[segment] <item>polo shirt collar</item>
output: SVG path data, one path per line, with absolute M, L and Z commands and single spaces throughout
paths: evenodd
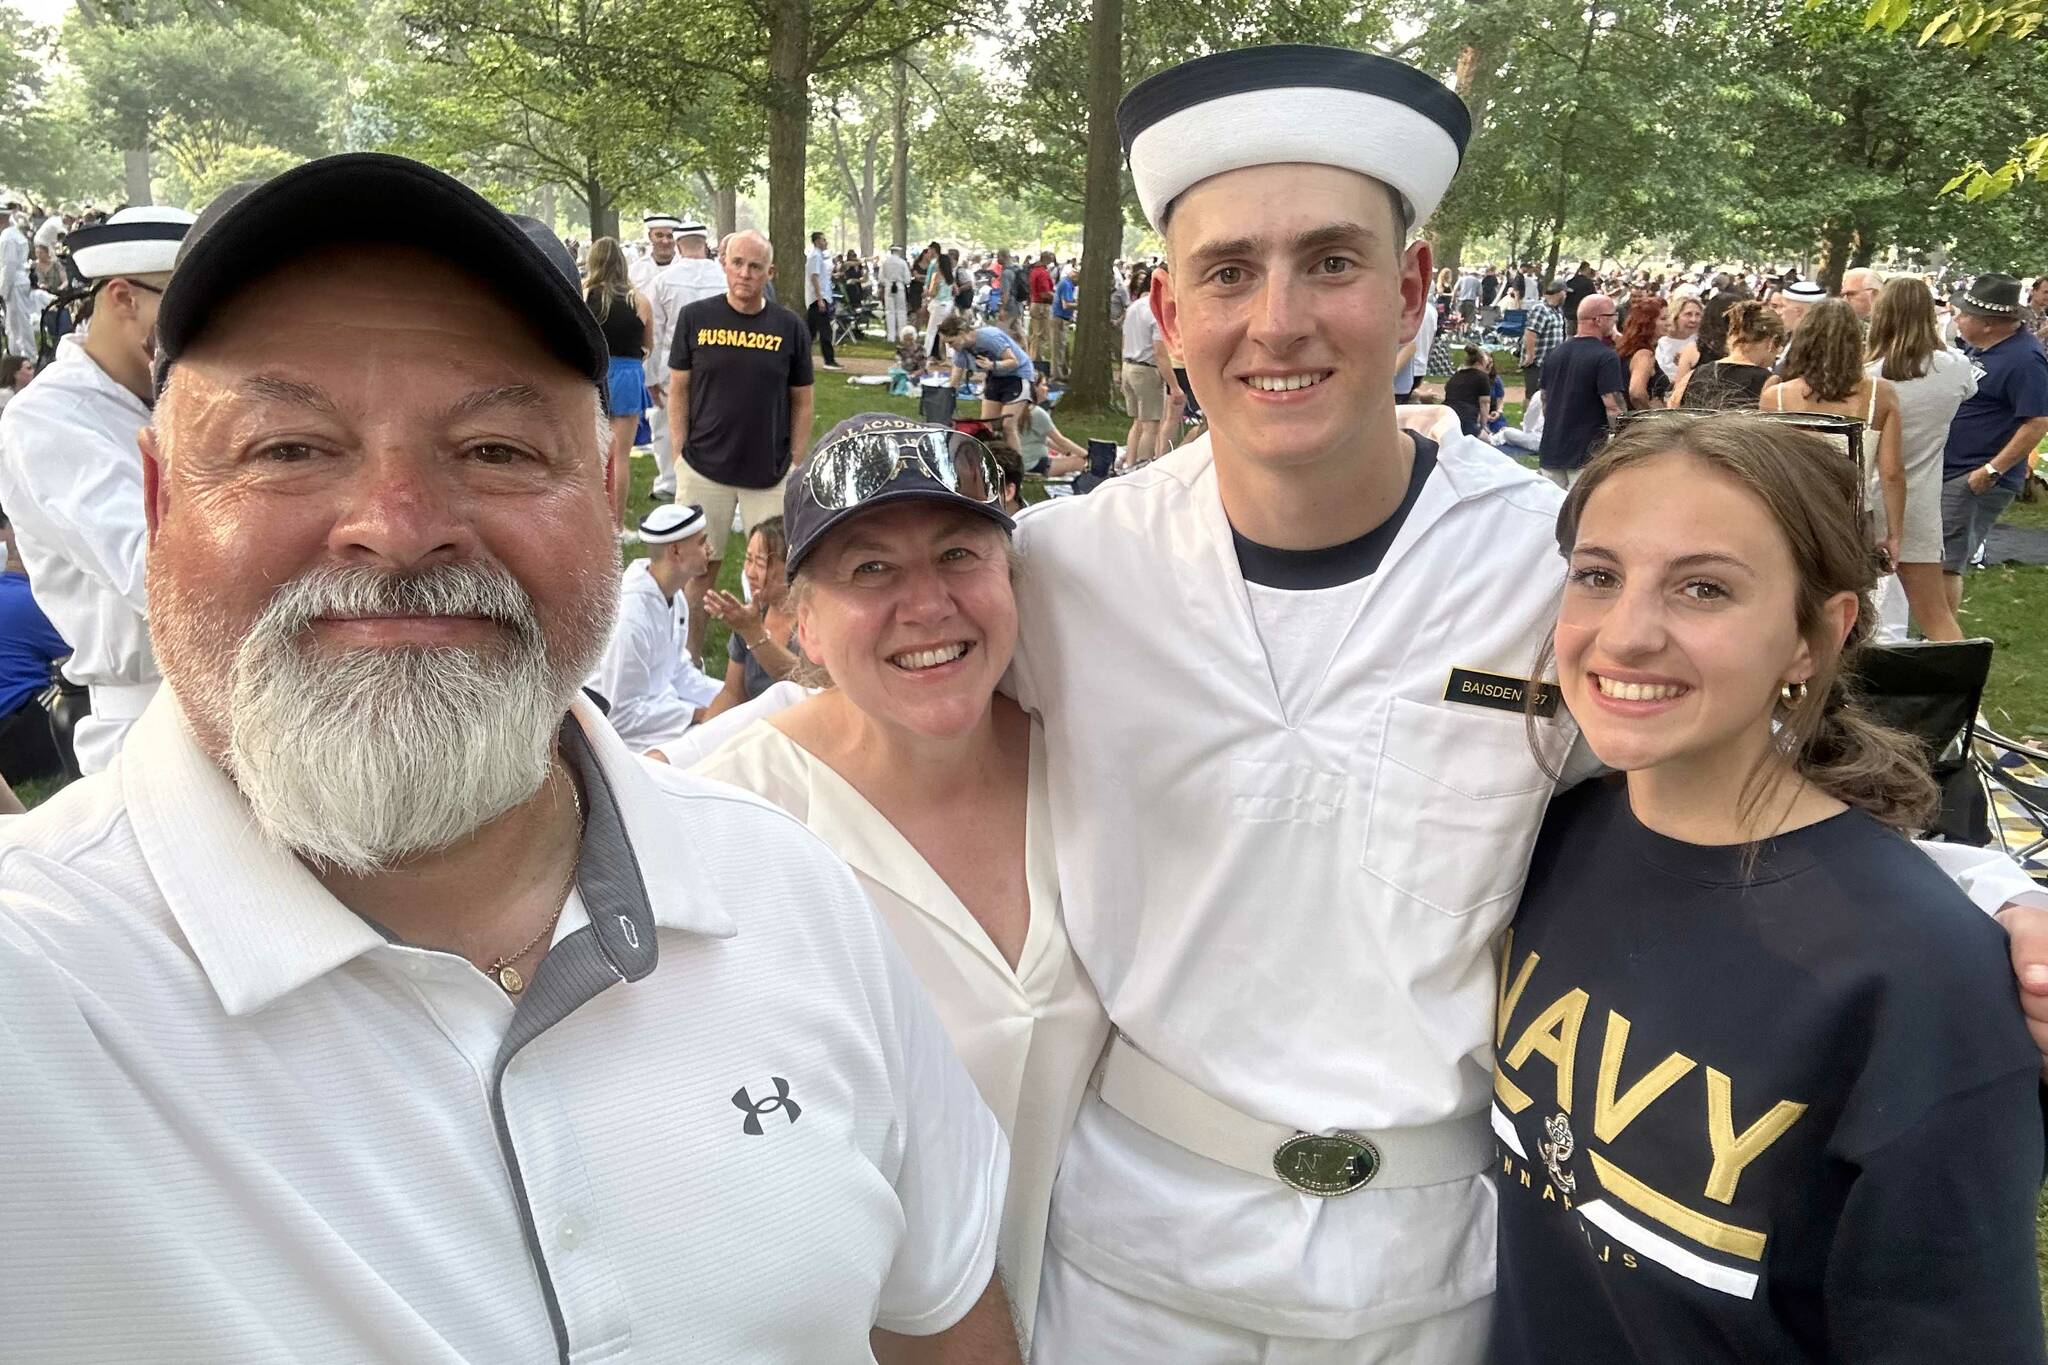
M 229 1016 L 254 1013 L 387 941 L 376 928 L 333 897 L 297 858 L 261 836 L 237 787 L 200 747 L 171 688 L 166 685 L 131 729 L 111 777 L 120 782 L 131 824 L 152 878 Z M 671 802 L 588 700 L 578 698 L 563 725 L 561 751 L 583 780 L 587 827 L 576 876 L 604 962 L 619 980 L 637 981 L 652 971 L 656 961 L 655 926 L 721 938 L 736 932 L 731 917 L 693 888 L 704 879 L 690 874 L 688 840 L 676 836 Z

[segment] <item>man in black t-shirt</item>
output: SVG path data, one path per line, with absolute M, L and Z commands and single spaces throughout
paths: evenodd
M 768 300 L 764 292 L 773 273 L 772 247 L 762 233 L 747 231 L 728 236 L 719 255 L 728 282 L 725 295 L 690 303 L 680 313 L 670 355 L 669 419 L 672 447 L 681 457 L 676 502 L 704 507 L 714 551 L 722 551 L 738 508 L 746 530 L 782 512 L 783 490 L 795 448 L 809 448 L 813 411 L 813 371 L 806 325 L 794 312 Z M 717 578 L 723 554 L 714 554 L 704 578 L 686 585 L 687 600 L 694 604 Z M 693 660 L 701 649 L 703 613 L 691 612 L 689 648 Z
M 1543 364 L 1544 424 L 1540 452 L 1541 472 L 1566 488 L 1606 438 L 1623 409 L 1627 377 L 1612 343 L 1615 333 L 1615 302 L 1602 294 L 1592 294 L 1580 306 L 1577 334 L 1551 351 Z
M 1567 286 L 1564 307 L 1565 320 L 1568 326 L 1575 326 L 1579 307 L 1583 300 L 1597 292 L 1598 288 L 1591 263 L 1582 260 Z

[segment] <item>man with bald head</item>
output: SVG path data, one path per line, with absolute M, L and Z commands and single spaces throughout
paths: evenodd
M 724 295 L 688 304 L 680 314 L 669 356 L 668 417 L 672 447 L 681 456 L 676 501 L 704 508 L 713 554 L 704 577 L 685 586 L 686 600 L 695 605 L 718 576 L 724 546 L 738 510 L 744 532 L 782 512 L 784 485 L 795 449 L 809 449 L 813 411 L 813 371 L 805 319 L 766 296 L 774 272 L 772 243 L 758 231 L 744 230 L 726 237 L 719 258 L 727 280 Z M 704 613 L 691 612 L 688 645 L 693 658 L 701 651 Z
M 604 440 L 605 343 L 569 278 L 514 223 L 454 180 L 401 158 L 356 153 L 295 167 L 194 224 L 157 317 L 154 426 L 141 438 L 151 631 L 165 681 L 110 767 L 0 830 L 0 1077 L 9 1178 L 0 1184 L 0 1263 L 11 1353 L 38 1361 L 174 1360 L 427 1361 L 858 1359 L 1016 1362 L 1016 1344 L 992 1265 L 1007 1162 L 1002 1140 L 920 991 L 846 869 L 781 814 L 637 759 L 578 690 L 609 629 L 618 585 Z

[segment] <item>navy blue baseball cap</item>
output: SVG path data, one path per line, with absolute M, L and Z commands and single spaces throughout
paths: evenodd
M 803 561 L 833 529 L 878 507 L 915 501 L 951 506 L 983 516 L 1010 533 L 1015 523 L 1001 508 L 1002 472 L 982 442 L 950 428 L 883 413 L 862 413 L 838 423 L 817 442 L 805 462 L 792 471 L 785 487 L 784 529 L 787 543 L 786 574 L 793 581 Z
M 158 311 L 155 387 L 161 394 L 171 366 L 239 292 L 265 275 L 320 248 L 349 243 L 387 243 L 419 247 L 446 258 L 528 318 L 551 351 L 602 389 L 607 381 L 610 357 L 602 332 L 581 295 L 570 253 L 544 224 L 506 214 L 451 176 L 417 161 L 380 153 L 348 153 L 312 160 L 264 181 L 246 181 L 231 187 L 211 202 L 185 234 Z

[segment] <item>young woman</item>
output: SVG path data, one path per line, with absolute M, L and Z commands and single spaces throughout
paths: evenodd
M 974 327 L 971 318 L 963 314 L 950 314 L 937 326 L 937 338 L 952 353 L 952 384 L 957 388 L 971 370 L 982 377 L 981 417 L 985 422 L 1001 419 L 1008 442 L 1021 448 L 1019 426 L 1029 385 L 1036 379 L 1036 371 L 1022 344 L 1002 328 L 992 326 Z
M 1669 390 L 1669 381 L 1657 363 L 1657 345 L 1665 330 L 1663 323 L 1665 304 L 1660 298 L 1643 297 L 1631 306 L 1626 324 L 1616 345 L 1627 377 L 1627 401 L 1632 412 L 1661 407 Z
M 1673 303 L 1665 334 L 1658 339 L 1655 350 L 1656 364 L 1670 384 L 1675 385 L 1679 376 L 1679 360 L 1686 348 L 1694 344 L 1704 315 L 1704 306 L 1691 291 L 1682 291 Z
M 1021 441 L 1018 450 L 1025 470 L 1031 473 L 1055 477 L 1075 473 L 1087 466 L 1086 447 L 1065 436 L 1056 426 L 1049 406 L 1050 388 L 1048 377 L 1042 372 L 1035 376 L 1028 390 L 1028 404 L 1018 424 Z
M 1477 435 L 1491 420 L 1494 409 L 1492 394 L 1493 378 L 1483 351 L 1476 345 L 1464 345 L 1462 349 L 1463 363 L 1447 378 L 1444 388 L 1444 403 L 1456 413 L 1465 435 Z
M 750 602 L 716 588 L 707 592 L 702 605 L 709 615 L 729 626 L 728 660 L 721 691 L 706 708 L 705 721 L 760 696 L 776 682 L 790 679 L 803 661 L 796 640 L 794 612 L 789 603 L 785 572 L 786 542 L 783 519 L 775 516 L 756 525 L 748 540 L 743 570 L 751 598 Z
M 996 504 L 1000 476 L 979 444 L 936 427 L 907 430 L 902 418 L 867 413 L 833 429 L 791 482 L 787 501 L 793 597 L 804 653 L 831 674 L 826 690 L 740 732 L 696 769 L 783 806 L 849 863 L 927 990 L 962 1060 L 1009 1137 L 1012 1155 L 997 1261 L 1027 1336 L 1035 1313 L 1054 1174 L 1109 1025 L 1067 938 L 1053 852 L 1044 742 L 1035 721 L 995 688 L 1011 661 L 1017 632 L 1007 518 Z M 922 473 L 945 469 L 957 491 Z
M 2015 998 L 2003 932 L 1899 833 L 1926 821 L 1936 796 L 1920 752 L 1859 710 L 1845 681 L 1865 636 L 1873 568 L 1863 530 L 1848 513 L 1857 473 L 1814 436 L 1746 414 L 1674 417 L 1621 435 L 1566 497 L 1557 536 L 1570 568 L 1553 644 L 1557 687 L 1595 757 L 1623 775 L 1571 789 L 1551 803 L 1503 959 L 1493 1121 L 1499 1144 L 1500 1267 L 1495 1362 L 2042 1361 L 2043 1345 L 2033 1226 L 2044 1155 L 2037 1055 Z
M 1864 501 L 1874 541 L 1883 546 L 1886 566 L 1897 563 L 1903 532 L 1906 486 L 1901 446 L 1899 402 L 1892 382 L 1865 374 L 1862 324 L 1848 304 L 1837 298 L 1813 305 L 1795 330 L 1776 379 L 1764 387 L 1759 404 L 1763 410 L 1816 412 L 1851 418 L 1863 424 L 1862 465 L 1866 491 Z
M 1920 280 L 1902 277 L 1887 282 L 1874 305 L 1868 334 L 1869 376 L 1892 383 L 1901 414 L 1900 439 L 1906 486 L 1904 520 L 1896 569 L 1913 620 L 1928 640 L 1960 640 L 1962 634 L 1943 588 L 1941 561 L 1943 524 L 1940 505 L 1945 447 L 1950 424 L 1961 404 L 1978 390 L 1975 369 L 1965 356 L 1939 343 L 1933 297 Z
M 584 297 L 606 338 L 610 359 L 607 409 L 612 433 L 608 459 L 611 472 L 615 523 L 623 524 L 630 477 L 630 457 L 635 435 L 649 402 L 645 385 L 644 360 L 654 332 L 650 303 L 631 286 L 624 252 L 615 238 L 601 237 L 592 243 L 583 279 Z
M 32 359 L 14 355 L 0 355 L 0 411 L 32 379 L 35 372 L 35 365 Z
M 1773 378 L 1770 368 L 1782 346 L 1785 333 L 1781 318 L 1764 304 L 1745 299 L 1723 311 L 1716 325 L 1722 336 L 1715 348 L 1722 354 L 1682 374 L 1670 397 L 1670 406 L 1708 410 L 1757 409 L 1763 389 Z

